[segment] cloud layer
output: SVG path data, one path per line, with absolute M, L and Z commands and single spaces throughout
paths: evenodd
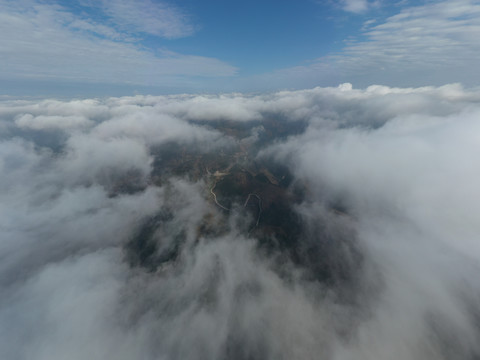
M 0 107 L 0 355 L 4 359 L 226 359 L 423 359 L 473 359 L 479 356 L 480 283 L 477 276 L 480 264 L 480 203 L 477 191 L 480 173 L 474 155 L 480 152 L 480 93 L 456 85 L 416 88 L 374 86 L 361 90 L 345 83 L 337 88 L 324 88 L 260 95 L 146 96 L 68 101 L 2 101 Z M 301 226 L 292 256 L 282 246 L 266 249 L 254 232 L 247 231 L 241 204 L 227 213 L 215 205 L 209 190 L 208 168 L 197 178 L 170 173 L 165 148 L 219 155 L 235 146 L 252 148 L 252 161 L 277 163 L 288 168 L 293 178 L 287 190 L 293 194 L 300 188 L 304 195 L 290 205 Z M 294 130 L 273 139 L 266 137 L 273 125 Z M 140 249 L 155 247 L 145 267 Z M 218 124 L 228 124 L 227 132 Z

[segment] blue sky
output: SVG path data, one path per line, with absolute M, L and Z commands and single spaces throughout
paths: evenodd
M 471 0 L 430 1 L 340 0 L 253 1 L 199 0 L 166 1 L 160 0 L 14 0 L 0 0 L 0 96 L 103 96 L 142 93 L 256 92 L 338 85 L 350 81 L 356 88 L 376 84 L 394 86 L 424 86 L 458 82 L 470 87 L 477 86 L 480 74 L 480 2 Z

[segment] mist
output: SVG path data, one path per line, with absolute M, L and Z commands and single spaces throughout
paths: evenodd
M 480 168 L 474 159 L 480 152 L 480 91 L 452 84 L 439 87 L 395 88 L 372 86 L 361 90 L 344 83 L 338 87 L 258 94 L 142 96 L 79 100 L 4 100 L 0 102 L 0 353 L 1 359 L 335 359 L 476 359 L 480 357 Z M 255 193 L 237 188 L 244 183 L 255 184 Z

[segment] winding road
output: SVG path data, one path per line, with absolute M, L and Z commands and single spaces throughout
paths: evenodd
M 262 212 L 262 202 L 261 198 L 257 194 L 251 193 L 250 193 L 247 198 L 244 204 L 244 207 L 246 207 L 250 198 L 251 197 L 253 196 L 257 198 L 258 199 L 258 203 L 259 211 L 256 222 L 255 227 L 258 226 L 260 218 L 260 216 Z
M 244 204 L 244 208 L 246 207 L 251 197 L 256 197 L 258 201 L 259 212 L 256 220 L 255 227 L 257 227 L 259 223 L 260 218 L 262 211 L 262 200 L 260 196 L 254 193 L 250 193 L 247 197 Z M 213 191 L 217 184 L 216 178 L 210 190 L 211 195 L 212 194 L 215 204 L 219 207 L 224 210 L 229 211 L 230 209 L 224 206 L 218 202 L 217 197 L 214 191 Z M 218 171 L 214 174 L 214 176 L 225 175 L 229 173 L 219 173 Z M 212 175 L 207 167 L 206 170 L 208 175 Z
M 215 187 L 217 182 L 215 181 L 211 189 L 210 190 L 211 194 L 213 195 L 215 204 L 221 208 L 227 211 L 231 210 L 227 208 L 220 204 L 217 200 L 216 194 L 213 191 L 213 190 Z

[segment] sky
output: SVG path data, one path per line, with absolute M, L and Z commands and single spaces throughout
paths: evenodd
M 475 0 L 430 1 L 341 0 L 257 1 L 186 0 L 178 1 L 142 0 L 80 1 L 50 0 L 0 0 L 0 96 L 75 97 L 132 95 L 137 94 L 251 92 L 309 88 L 317 86 L 335 86 L 348 81 L 356 87 L 364 87 L 374 84 L 409 87 L 458 83 L 471 88 L 478 85 L 480 73 L 477 66 L 480 54 L 480 2 Z

